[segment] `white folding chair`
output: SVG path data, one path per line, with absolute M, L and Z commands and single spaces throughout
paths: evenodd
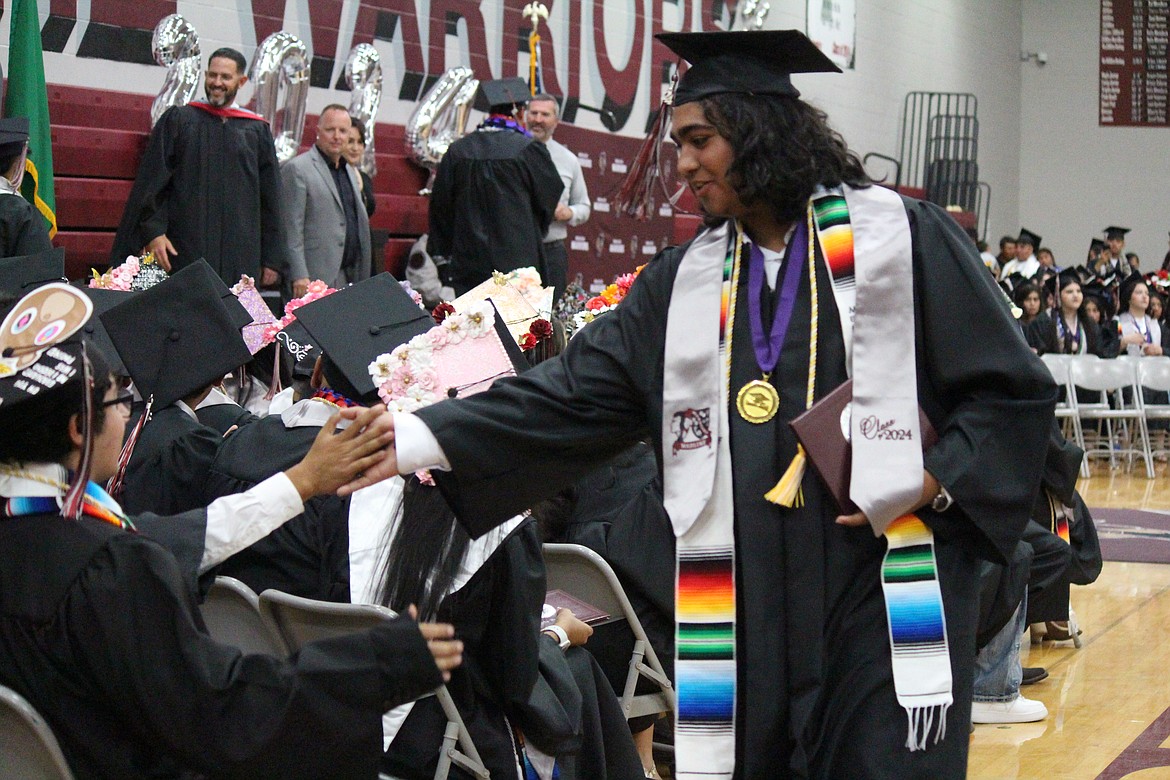
M 676 694 L 616 574 L 606 561 L 594 551 L 584 546 L 575 544 L 544 544 L 543 552 L 549 589 L 560 589 L 608 613 L 612 620 L 625 618 L 634 636 L 634 645 L 620 702 L 627 719 L 652 714 L 674 711 Z M 645 677 L 657 686 L 658 690 L 647 694 L 635 695 L 635 688 L 640 677 Z
M 2 776 L 27 780 L 73 780 L 73 776 L 56 739 L 48 725 L 32 705 L 18 693 L 7 687 L 0 685 L 0 763 Z
M 1082 388 L 1099 394 L 1100 402 L 1077 404 L 1079 418 L 1100 421 L 1105 424 L 1106 436 L 1102 446 L 1086 449 L 1086 457 L 1108 454 L 1111 466 L 1115 465 L 1117 453 L 1126 454 L 1131 465 L 1134 455 L 1141 455 L 1145 463 L 1148 479 L 1155 477 L 1140 388 L 1137 378 L 1137 364 L 1129 361 L 1086 359 L 1082 356 L 1074 356 L 1069 364 L 1070 382 L 1074 388 Z M 1119 429 L 1115 430 L 1114 422 L 1120 423 Z M 1127 390 L 1130 396 L 1128 402 L 1125 397 Z
M 1139 383 L 1142 388 L 1164 393 L 1170 393 L 1170 357 L 1163 356 L 1143 357 L 1138 364 L 1139 374 Z M 1148 402 L 1143 399 L 1143 406 L 1148 430 L 1150 420 L 1164 421 L 1170 420 L 1170 401 L 1154 403 Z M 1170 455 L 1170 447 L 1163 446 L 1155 449 L 1151 443 L 1151 453 L 1156 456 L 1165 456 Z M 1162 439 L 1164 446 L 1167 440 Z
M 244 583 L 232 577 L 218 576 L 215 580 L 204 601 L 200 606 L 200 611 L 210 636 L 217 641 L 237 647 L 244 653 L 273 655 L 279 657 L 286 657 L 290 651 L 284 642 L 261 617 L 258 596 Z
M 259 595 L 260 613 L 293 652 L 310 641 L 343 635 L 371 628 L 398 617 L 393 610 L 377 605 L 338 603 L 313 600 L 270 589 Z M 489 780 L 489 774 L 445 685 L 439 685 L 434 694 L 448 720 L 434 779 L 445 780 L 453 763 L 467 771 L 480 780 Z
M 1085 451 L 1085 440 L 1078 411 L 1076 391 L 1069 378 L 1069 364 L 1074 355 L 1047 353 L 1040 357 L 1050 372 L 1055 382 L 1064 389 L 1064 400 L 1057 403 L 1054 416 L 1063 421 L 1062 428 L 1066 438 L 1071 438 L 1081 450 Z M 1090 474 L 1087 458 L 1083 458 L 1080 467 L 1081 477 L 1088 478 Z

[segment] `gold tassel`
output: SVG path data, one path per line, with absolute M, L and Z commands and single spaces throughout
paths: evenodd
M 804 475 L 807 459 L 802 445 L 798 444 L 797 452 L 787 469 L 776 485 L 764 496 L 768 501 L 788 508 L 803 506 L 802 480 Z

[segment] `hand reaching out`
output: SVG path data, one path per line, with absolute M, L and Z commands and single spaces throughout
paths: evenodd
M 374 408 L 382 411 L 376 422 L 380 431 L 388 432 L 388 438 L 384 440 L 385 450 L 380 460 L 364 467 L 350 482 L 341 485 L 337 492 L 339 496 L 345 497 L 360 489 L 397 475 L 399 475 L 396 451 L 394 445 L 394 417 L 380 405 Z M 340 413 L 343 418 L 355 419 L 361 410 L 344 408 Z
M 340 413 L 330 418 L 322 428 L 304 459 L 286 472 L 303 499 L 316 495 L 334 492 L 367 470 L 377 467 L 387 456 L 387 447 L 392 441 L 392 416 L 387 414 L 384 406 L 380 405 L 367 409 L 348 409 L 347 419 L 352 420 L 350 426 L 340 433 L 334 433 L 342 417 Z

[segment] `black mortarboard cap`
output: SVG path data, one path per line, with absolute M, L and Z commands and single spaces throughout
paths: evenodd
M 1014 272 L 1000 280 L 1001 286 L 1010 293 L 1015 291 L 1016 288 L 1031 280 L 1019 272 Z
M 1082 285 L 1095 278 L 1095 273 L 1090 269 L 1083 265 L 1074 268 L 1072 271 L 1076 273 Z
M 30 131 L 30 122 L 28 117 L 18 116 L 0 119 L 0 148 L 12 145 L 22 144 L 28 140 Z
M 1104 229 L 1104 232 L 1107 240 L 1118 238 L 1124 240 L 1126 235 L 1131 229 L 1123 227 L 1113 226 L 1110 226 Z
M 1090 244 L 1089 253 L 1099 253 L 1106 248 L 1106 242 L 1098 238 L 1093 238 Z
M 91 344 L 96 345 L 106 359 L 112 373 L 118 376 L 129 376 L 129 373 L 116 348 L 100 318 L 102 314 L 133 297 L 135 292 L 98 288 L 80 287 L 81 291 L 88 297 L 93 305 L 94 314 L 82 328 L 81 333 Z
M 680 105 L 717 94 L 728 93 L 753 94 L 799 97 L 800 93 L 791 83 L 790 73 L 842 72 L 816 45 L 798 30 L 752 30 L 731 32 L 661 33 L 655 37 L 672 51 L 690 63 L 691 67 L 683 74 L 675 90 L 673 104 Z
M 222 283 L 208 264 L 202 261 L 187 266 L 153 287 L 139 293 L 103 314 L 101 320 L 140 394 L 145 398 L 153 396 L 156 409 L 163 408 L 212 383 L 252 359 L 239 330 L 220 295 Z
M 294 320 L 276 334 L 276 342 L 294 358 L 293 377 L 300 379 L 310 379 L 317 359 L 322 355 L 321 347 L 312 337 L 302 323 L 298 320 Z
M 0 335 L 0 412 L 5 412 L 44 392 L 52 391 L 83 378 L 82 344 L 74 337 L 92 315 L 92 307 L 88 299 L 76 289 L 62 283 L 43 285 L 27 293 L 4 314 Z
M 238 330 L 253 323 L 253 319 L 251 315 L 226 284 L 219 276 L 213 273 L 211 280 L 219 297 L 222 301 L 232 321 Z M 198 262 L 206 263 L 205 259 L 201 258 Z
M 531 93 L 525 80 L 518 77 L 487 81 L 482 81 L 477 92 L 474 107 L 478 110 L 487 112 L 492 108 L 527 103 L 531 97 Z
M 17 256 L 0 259 L 0 293 L 22 296 L 47 283 L 64 281 L 64 248 L 54 248 L 44 252 L 33 255 Z
M 1042 242 L 1041 237 L 1028 229 L 1022 227 L 1017 240 L 1017 244 L 1025 243 L 1031 245 L 1034 249 L 1040 247 Z
M 297 319 L 363 399 L 375 392 L 375 386 L 369 374 L 369 365 L 379 356 L 433 327 L 435 323 L 430 314 L 418 306 L 396 280 L 388 273 L 383 273 L 312 302 L 296 310 Z

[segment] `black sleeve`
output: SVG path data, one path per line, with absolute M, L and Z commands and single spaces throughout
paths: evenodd
M 453 243 L 451 232 L 455 214 L 455 171 L 456 163 L 450 149 L 438 166 L 432 188 L 428 210 L 428 235 L 427 252 L 432 256 L 449 257 Z
M 924 512 L 924 520 L 940 535 L 971 537 L 979 553 L 999 562 L 1010 558 L 1037 495 L 1057 394 L 1050 372 L 1028 347 L 1000 292 L 995 287 L 972 244 L 950 216 L 933 204 L 912 202 L 909 208 L 912 229 L 916 295 L 915 301 L 920 398 L 939 435 L 939 441 L 925 454 L 925 467 L 950 492 L 955 504 L 944 513 Z
M 620 307 L 582 328 L 558 359 L 545 362 L 521 376 L 499 379 L 489 390 L 466 399 L 446 400 L 416 413 L 437 437 L 454 470 L 432 472 L 445 498 L 472 535 L 478 535 L 563 489 L 649 433 L 657 437 L 661 427 L 662 358 L 667 308 L 680 250 L 667 250 L 644 269 Z
M 527 701 L 537 677 L 541 612 L 546 592 L 546 579 L 540 543 L 534 521 L 526 521 L 511 534 L 496 553 L 501 559 L 493 571 L 491 614 L 487 620 L 481 661 L 486 677 L 499 685 L 500 701 L 509 713 Z
M 442 680 L 415 622 L 403 618 L 367 631 L 308 644 L 287 660 L 261 655 L 244 655 L 207 637 L 173 559 L 149 540 L 128 535 L 115 539 L 96 555 L 78 583 L 86 597 L 72 600 L 68 619 L 80 647 L 96 648 L 77 655 L 76 662 L 139 740 L 163 747 L 185 767 L 213 775 L 300 777 L 374 777 L 381 750 L 381 712 L 436 687 Z
M 261 265 L 276 271 L 287 277 L 289 265 L 287 247 L 282 214 L 280 165 L 277 159 L 273 140 L 266 122 L 256 122 L 260 127 L 260 138 L 258 145 L 261 234 Z
M 551 223 L 564 188 L 564 184 L 558 173 L 545 144 L 537 141 L 530 144 L 523 153 L 526 160 L 530 178 L 530 188 L 533 212 L 536 216 L 542 233 L 546 232 Z

